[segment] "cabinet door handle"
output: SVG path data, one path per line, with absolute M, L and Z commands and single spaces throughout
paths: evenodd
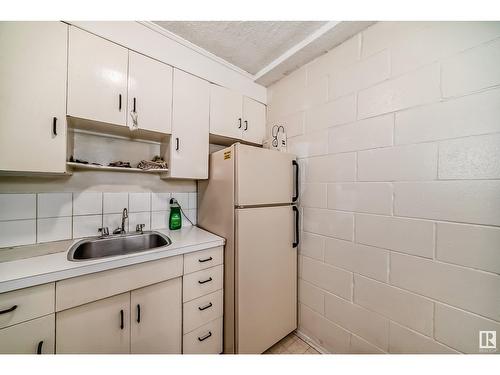
M 133 101 L 133 112 L 136 113 L 136 99 L 134 96 Z
M 43 341 L 40 341 L 37 346 L 37 355 L 43 354 L 42 353 L 42 351 Z
M 200 283 L 198 284 L 202 284 L 212 281 L 212 278 L 210 277 L 208 279 L 201 281 L 202 280 L 197 281 Z
M 17 309 L 18 305 L 13 305 L 13 306 L 7 309 L 3 310 L 0 311 L 0 315 L 9 313 Z
M 292 160 L 292 167 L 295 167 L 295 193 L 293 197 L 292 198 L 292 202 L 296 202 L 298 200 L 299 196 L 299 165 L 297 161 L 296 160 Z
M 244 131 L 247 131 L 248 129 L 248 121 L 247 120 L 243 121 L 245 122 L 245 126 Z
M 141 308 L 140 304 L 137 304 L 137 323 L 140 323 L 141 319 Z
M 120 329 L 123 330 L 124 328 L 124 311 L 122 310 L 120 310 Z
M 122 107 L 122 96 L 123 95 L 119 94 L 119 111 L 121 111 Z
M 199 337 L 198 338 L 199 341 L 201 342 L 207 339 L 212 336 L 212 334 L 210 330 L 206 335 Z
M 209 261 L 210 261 L 214 258 L 211 257 L 207 257 L 209 258 L 202 259 L 198 259 L 199 262 L 202 263 Z
M 294 210 L 295 222 L 295 239 L 293 243 L 293 248 L 295 248 L 298 246 L 299 242 L 299 211 L 297 207 L 296 206 L 292 206 L 293 212 Z
M 199 310 L 202 311 L 207 309 L 213 306 L 211 302 L 207 304 L 208 305 L 198 307 Z
M 57 117 L 53 117 L 52 130 L 54 136 L 57 136 Z
M 176 139 L 176 151 L 178 151 L 180 147 L 180 142 L 178 136 Z
M 238 120 L 239 122 L 238 129 L 241 129 L 242 125 L 242 118 L 239 118 Z

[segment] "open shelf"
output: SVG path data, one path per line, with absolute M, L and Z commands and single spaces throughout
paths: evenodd
M 67 162 L 66 164 L 69 169 L 85 170 L 104 171 L 130 172 L 137 173 L 142 173 L 159 174 L 168 172 L 168 169 L 151 169 L 147 170 L 136 168 L 113 167 L 109 166 L 104 166 L 89 164 L 85 164 L 73 162 Z

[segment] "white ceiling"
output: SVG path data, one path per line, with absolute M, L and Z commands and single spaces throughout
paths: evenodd
M 155 24 L 236 67 L 246 72 L 258 83 L 267 86 L 278 80 L 295 69 L 334 47 L 371 24 L 373 22 L 338 22 L 316 21 L 153 21 Z

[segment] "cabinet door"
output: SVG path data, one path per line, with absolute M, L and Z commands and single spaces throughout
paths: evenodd
M 66 86 L 67 64 L 67 25 L 59 22 L 0 22 L 0 170 L 15 171 L 61 173 L 66 171 Z M 24 157 L 29 153 L 32 157 Z
M 211 83 L 210 88 L 210 133 L 216 135 L 238 139 L 242 137 L 243 120 L 242 117 L 242 104 L 243 98 L 241 94 L 220 86 Z
M 56 353 L 91 354 L 114 354 L 130 352 L 130 292 L 122 294 L 66 310 L 56 314 Z
M 265 136 L 266 118 L 266 106 L 256 101 L 246 97 L 244 97 L 243 102 L 243 116 L 244 120 L 243 129 L 243 140 L 261 145 Z
M 55 323 L 54 313 L 40 318 L 35 319 L 6 328 L 0 330 L 0 354 L 54 354 Z
M 70 27 L 69 40 L 68 73 L 68 102 L 67 107 L 68 115 L 81 118 L 121 125 L 126 125 L 127 107 L 127 78 L 128 50 L 104 39 L 74 27 Z
M 209 121 L 209 82 L 174 68 L 173 97 L 173 110 L 172 133 L 170 148 L 170 176 L 178 178 L 203 179 L 208 178 Z
M 181 278 L 177 278 L 135 290 L 131 292 L 131 353 L 140 354 L 158 354 L 162 353 L 173 354 L 181 354 L 182 326 L 182 285 Z
M 137 115 L 137 123 L 139 128 L 163 133 L 171 133 L 172 97 L 172 68 L 165 64 L 135 52 L 129 50 L 128 96 L 128 107 L 127 124 L 131 125 L 133 122 L 133 116 Z

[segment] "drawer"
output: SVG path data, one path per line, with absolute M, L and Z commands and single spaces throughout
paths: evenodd
M 46 316 L 35 319 L 6 328 L 0 330 L 0 354 L 36 354 L 40 349 L 40 354 L 54 354 L 55 332 L 55 314 L 51 314 Z
M 183 354 L 218 354 L 222 352 L 222 335 L 223 321 L 221 317 L 206 324 L 183 336 Z
M 22 289 L 0 294 L 0 328 L 6 327 L 49 314 L 54 312 L 55 291 L 54 282 L 33 287 Z
M 162 259 L 119 268 L 86 275 L 60 281 L 56 283 L 56 312 L 60 311 L 94 301 L 160 282 L 168 280 L 182 275 L 183 266 L 182 268 L 183 260 L 182 255 Z
M 223 262 L 223 246 L 209 249 L 187 254 L 184 255 L 184 274 L 186 274 L 198 271 L 222 264 Z
M 213 292 L 223 288 L 223 265 L 213 267 L 183 276 L 183 302 L 186 302 Z
M 183 304 L 183 330 L 184 334 L 188 333 L 201 326 L 215 319 L 223 316 L 223 291 L 222 289 L 215 292 L 198 298 Z

